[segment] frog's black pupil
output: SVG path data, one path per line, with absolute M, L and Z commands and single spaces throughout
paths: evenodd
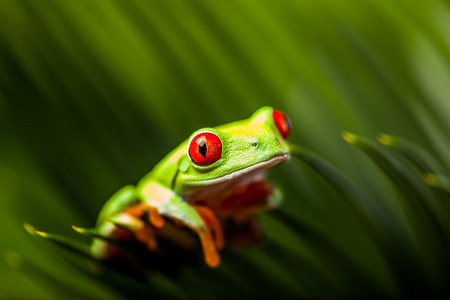
M 204 157 L 206 157 L 207 150 L 207 146 L 205 141 L 203 140 L 201 140 L 199 144 L 199 153 Z

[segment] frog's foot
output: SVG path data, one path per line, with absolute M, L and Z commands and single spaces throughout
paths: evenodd
M 121 250 L 115 245 L 109 242 L 102 238 L 94 238 L 93 242 L 91 246 L 91 250 L 92 256 L 98 259 L 107 260 L 113 260 L 121 255 Z M 112 240 L 123 241 L 127 241 L 132 239 L 133 235 L 126 230 L 119 227 L 114 223 L 109 221 L 105 221 L 98 229 L 98 234 L 104 237 Z
M 191 205 L 197 212 L 204 222 L 204 226 L 198 228 L 194 228 L 198 235 L 200 239 L 201 244 L 206 263 L 211 267 L 217 267 L 220 263 L 220 256 L 218 253 L 217 249 L 223 249 L 224 245 L 224 240 L 222 227 L 220 223 L 214 214 L 211 209 L 205 206 L 197 205 Z
M 133 217 L 141 219 L 145 215 L 147 215 L 149 220 L 150 224 L 157 228 L 161 228 L 164 226 L 165 222 L 164 218 L 159 214 L 157 209 L 144 203 L 139 203 L 137 204 L 132 206 L 123 211 L 123 214 L 126 214 Z
M 168 215 L 177 223 L 186 226 L 196 232 L 200 240 L 201 245 L 205 260 L 208 266 L 213 267 L 217 267 L 220 263 L 220 257 L 218 250 L 224 248 L 224 237 L 222 227 L 219 221 L 210 208 L 202 205 L 193 205 L 184 202 L 178 204 L 185 206 L 184 209 L 186 213 L 182 219 L 181 216 L 177 216 L 173 213 Z
M 155 228 L 162 228 L 165 223 L 164 218 L 158 213 L 157 209 L 143 203 L 139 203 L 125 210 L 116 217 L 112 221 L 120 226 L 123 226 L 132 232 L 133 236 L 140 242 L 144 244 L 150 250 L 156 250 L 158 246 L 155 233 Z
M 216 216 L 210 208 L 206 206 L 200 205 L 192 205 L 192 206 L 197 212 L 203 220 L 207 231 L 210 231 L 212 235 L 213 234 L 216 247 L 220 250 L 222 250 L 224 246 L 224 236 L 222 227 L 219 221 Z
M 210 267 L 214 268 L 220 265 L 220 256 L 218 253 L 214 240 L 212 236 L 211 231 L 209 228 L 204 228 L 204 230 L 197 230 L 197 233 L 200 239 L 204 256 L 205 257 L 205 261 Z
M 103 236 L 119 241 L 125 241 L 133 239 L 133 237 L 138 241 L 146 246 L 150 250 L 156 250 L 158 246 L 155 231 L 155 227 L 160 228 L 165 225 L 163 217 L 158 214 L 156 209 L 143 204 L 137 204 L 126 209 L 122 212 L 117 214 L 105 222 L 99 229 L 99 233 Z M 95 239 L 92 247 L 92 251 L 95 257 L 108 259 L 116 257 L 119 252 L 117 247 L 99 239 Z
M 157 208 L 157 213 L 152 216 L 149 210 L 150 217 L 150 221 L 153 225 L 158 224 L 158 213 L 165 217 L 169 218 L 178 224 L 181 224 L 193 230 L 199 237 L 206 263 L 211 267 L 217 267 L 220 263 L 220 258 L 217 248 L 223 248 L 224 242 L 222 228 L 219 222 L 211 210 L 204 206 L 196 205 L 192 205 L 185 201 L 182 197 L 156 182 L 150 182 L 143 190 L 143 195 L 145 199 L 144 205 Z

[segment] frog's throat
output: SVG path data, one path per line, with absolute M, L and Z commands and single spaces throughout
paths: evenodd
M 231 180 L 259 169 L 264 169 L 272 167 L 283 161 L 287 161 L 291 158 L 289 154 L 281 154 L 273 157 L 269 159 L 252 165 L 239 170 L 235 171 L 223 176 L 211 179 L 196 181 L 188 181 L 187 184 L 206 185 L 211 185 L 229 181 Z

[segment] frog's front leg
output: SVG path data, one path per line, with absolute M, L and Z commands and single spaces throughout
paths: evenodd
M 156 210 L 153 211 L 161 215 L 177 221 L 181 223 L 197 233 L 200 239 L 206 263 L 211 267 L 217 267 L 220 263 L 220 257 L 216 248 L 223 248 L 223 238 L 222 229 L 220 224 L 213 213 L 207 207 L 188 204 L 181 196 L 157 182 L 152 181 L 147 183 L 140 192 L 142 195 L 143 205 Z
M 157 242 L 153 226 L 160 227 L 165 223 L 160 224 L 151 222 L 152 226 L 143 219 L 143 215 L 151 208 L 144 207 L 141 203 L 136 203 L 114 214 L 103 221 L 98 228 L 98 233 L 105 237 L 120 241 L 127 241 L 134 238 L 145 245 L 149 250 L 156 250 L 157 246 Z M 114 245 L 109 243 L 104 240 L 96 238 L 93 242 L 91 249 L 93 256 L 102 259 L 113 259 L 121 255 L 121 251 Z M 163 221 L 162 217 L 158 215 Z

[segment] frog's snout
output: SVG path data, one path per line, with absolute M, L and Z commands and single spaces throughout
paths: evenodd
M 281 145 L 281 143 L 276 135 L 272 135 L 270 139 L 267 139 L 255 138 L 250 141 L 250 147 L 256 150 L 256 149 L 260 149 L 273 148 L 274 146 L 278 146 L 277 147 Z

